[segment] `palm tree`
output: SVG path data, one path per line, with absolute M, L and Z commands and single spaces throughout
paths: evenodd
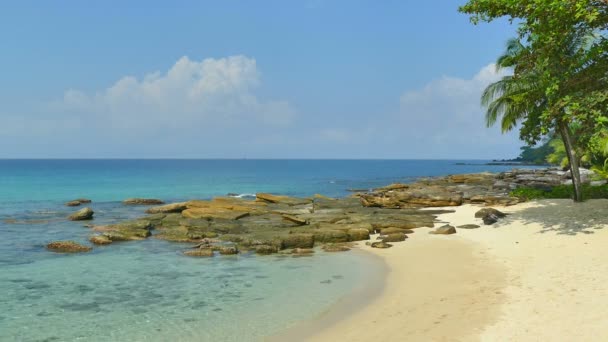
M 523 132 L 529 131 L 528 125 L 533 126 L 542 120 L 542 114 L 548 107 L 548 100 L 541 76 L 538 69 L 529 65 L 531 50 L 517 39 L 511 39 L 507 42 L 505 52 L 498 59 L 496 64 L 497 70 L 510 69 L 514 71 L 513 75 L 504 76 L 501 80 L 491 84 L 485 89 L 482 95 L 481 102 L 486 109 L 486 121 L 488 128 L 500 121 L 501 129 L 503 133 L 510 131 L 520 123 L 524 123 Z M 573 180 L 574 194 L 574 201 L 582 201 L 582 191 L 578 157 L 575 148 L 571 130 L 567 122 L 561 119 L 554 123 L 560 134 L 566 150 Z M 582 47 L 583 41 L 574 40 L 565 54 L 574 54 Z

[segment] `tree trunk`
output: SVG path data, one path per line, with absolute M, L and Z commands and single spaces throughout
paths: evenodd
M 579 160 L 573 143 L 569 126 L 565 122 L 561 121 L 557 124 L 565 147 L 565 148 L 569 162 L 573 185 L 574 193 L 574 202 L 582 202 L 583 199 L 582 194 L 582 184 L 580 175 L 579 164 Z

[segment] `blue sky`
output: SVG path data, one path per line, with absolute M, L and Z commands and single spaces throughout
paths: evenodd
M 503 158 L 516 156 L 520 145 L 515 134 L 502 136 L 497 129 L 485 129 L 478 93 L 498 76 L 491 65 L 516 29 L 505 22 L 474 26 L 456 10 L 461 1 L 309 1 L 17 1 L 0 3 L 0 40 L 2 44 L 0 90 L 0 145 L 0 157 L 68 157 L 305 158 Z

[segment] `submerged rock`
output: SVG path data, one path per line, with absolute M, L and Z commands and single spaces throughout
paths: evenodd
M 94 244 L 101 245 L 107 245 L 112 243 L 112 240 L 106 236 L 104 235 L 94 235 L 89 238 L 89 241 Z
M 160 205 L 165 203 L 165 202 L 159 199 L 147 198 L 128 198 L 123 201 L 123 204 L 128 205 Z
M 341 252 L 348 251 L 351 249 L 349 245 L 343 244 L 334 243 L 332 244 L 327 244 L 322 247 L 323 250 L 327 252 Z
M 90 247 L 79 244 L 73 241 L 54 241 L 46 245 L 46 248 L 51 251 L 59 253 L 77 253 L 88 252 L 93 249 Z
M 86 220 L 90 220 L 93 218 L 94 212 L 91 208 L 87 207 L 84 208 L 70 215 L 68 218 L 73 221 Z
M 456 228 L 450 225 L 445 225 L 443 226 L 442 226 L 433 231 L 429 232 L 431 234 L 437 234 L 444 235 L 455 234 L 456 232 Z
M 89 199 L 84 198 L 81 198 L 66 202 L 65 205 L 68 206 L 72 207 L 75 206 L 79 206 L 82 204 L 89 203 L 93 202 Z
M 191 250 L 183 252 L 183 254 L 187 256 L 198 257 L 213 257 L 214 253 L 212 249 L 206 248 L 201 248 L 199 249 Z

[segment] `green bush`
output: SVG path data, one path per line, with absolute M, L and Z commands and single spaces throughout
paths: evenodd
M 573 190 L 572 185 L 558 185 L 560 186 L 555 186 L 548 190 L 526 187 L 517 188 L 510 193 L 511 196 L 521 198 L 526 200 L 539 199 L 568 199 L 573 198 Z M 591 186 L 587 184 L 583 184 L 583 198 L 586 199 L 608 198 L 608 185 L 596 186 Z

